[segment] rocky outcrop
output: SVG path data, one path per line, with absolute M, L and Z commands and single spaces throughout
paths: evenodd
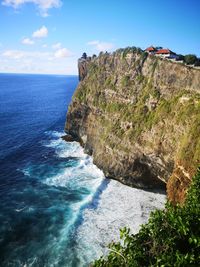
M 79 77 L 79 81 L 81 81 L 86 77 L 88 70 L 89 67 L 88 66 L 92 59 L 91 57 L 87 57 L 86 53 L 84 57 L 83 55 L 78 61 L 78 69 Z
M 200 71 L 168 60 L 149 55 L 136 48 L 119 49 L 112 54 L 105 53 L 87 63 L 87 67 L 83 64 L 83 74 L 68 111 L 65 130 L 70 134 L 81 141 L 87 153 L 92 154 L 96 165 L 102 169 L 107 177 L 116 179 L 128 185 L 144 188 L 159 188 L 166 184 L 169 198 L 174 202 L 182 202 L 192 177 L 200 163 Z

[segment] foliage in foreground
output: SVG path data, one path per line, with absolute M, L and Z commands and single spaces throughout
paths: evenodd
M 158 210 L 152 213 L 148 223 L 142 226 L 138 234 L 134 235 L 129 233 L 129 229 L 125 228 L 120 231 L 120 235 L 121 241 L 117 243 L 113 243 L 109 245 L 110 252 L 108 256 L 95 261 L 93 266 L 98 267 L 122 267 L 129 266 L 133 267 L 154 266 L 167 267 L 176 266 L 185 267 L 194 266 L 192 267 L 200 266 L 200 187 L 200 168 L 199 168 L 190 188 L 184 206 L 173 206 L 169 203 L 167 203 L 164 211 Z

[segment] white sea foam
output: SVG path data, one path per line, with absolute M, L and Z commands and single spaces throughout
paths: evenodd
M 59 236 L 59 240 L 53 241 L 52 239 L 51 245 L 54 250 L 54 253 L 57 255 L 55 261 L 54 259 L 54 264 L 57 264 L 62 257 L 66 254 L 65 248 L 70 229 L 75 223 L 79 217 L 82 209 L 84 207 L 92 201 L 94 195 L 101 184 L 105 178 L 103 172 L 94 165 L 92 157 L 85 154 L 83 149 L 78 142 L 65 142 L 59 137 L 63 135 L 53 132 L 53 139 L 43 145 L 56 149 L 55 150 L 56 155 L 60 158 L 74 158 L 74 165 L 62 169 L 55 175 L 47 177 L 42 182 L 49 186 L 62 187 L 66 187 L 69 189 L 77 191 L 86 189 L 87 193 L 80 200 L 70 204 L 70 208 L 72 211 L 71 218 L 68 217 L 66 223 L 60 230 Z M 81 262 L 81 266 L 84 266 L 85 263 Z M 71 266 L 69 262 L 67 266 Z M 56 140 L 54 138 L 57 136 Z
M 60 231 L 60 237 L 52 247 L 56 250 L 57 258 L 54 263 L 58 262 L 60 257 L 62 258 L 62 251 L 65 246 L 67 236 L 70 227 L 73 226 L 80 214 L 81 209 L 84 207 L 82 211 L 83 221 L 76 232 L 77 244 L 75 251 L 80 261 L 80 266 L 87 266 L 89 262 L 107 252 L 106 247 L 111 241 L 119 239 L 119 229 L 125 226 L 129 226 L 133 234 L 138 232 L 140 225 L 147 222 L 150 212 L 155 209 L 164 207 L 165 199 L 165 195 L 145 191 L 132 188 L 124 185 L 114 180 L 110 181 L 104 191 L 99 195 L 98 206 L 86 205 L 92 202 L 95 194 L 104 180 L 103 172 L 96 167 L 93 163 L 92 157 L 86 155 L 80 145 L 77 142 L 67 143 L 60 138 L 51 140 L 46 146 L 54 148 L 58 157 L 76 158 L 76 165 L 63 169 L 57 174 L 51 177 L 47 177 L 43 182 L 50 186 L 60 186 L 75 189 L 83 187 L 88 189 L 90 193 L 84 197 L 81 201 L 70 204 L 73 211 L 70 221 L 68 220 L 65 226 Z M 57 137 L 62 135 L 57 135 Z
M 50 137 L 56 138 L 60 138 L 61 136 L 65 135 L 65 134 L 64 130 L 63 132 L 53 131 L 46 131 L 45 134 Z
M 58 156 L 59 157 L 64 158 L 71 157 L 75 157 L 79 158 L 80 157 L 84 158 L 88 156 L 84 153 L 84 152 L 82 147 L 76 142 L 66 142 L 60 138 L 58 139 L 52 140 L 48 143 L 44 145 L 47 147 L 55 148 L 55 151 Z
M 103 172 L 94 165 L 92 157 L 85 154 L 83 149 L 78 142 L 71 142 L 67 143 L 61 139 L 56 140 L 51 140 L 49 144 L 46 144 L 47 147 L 52 147 L 55 149 L 55 153 L 61 158 L 76 158 L 76 162 L 75 166 L 65 168 L 58 174 L 52 177 L 48 177 L 44 182 L 49 185 L 60 186 L 74 185 L 75 184 L 82 185 L 86 185 L 89 187 L 94 186 L 94 189 L 91 191 L 95 191 L 100 182 L 105 178 Z
M 68 143 L 60 139 L 54 140 L 50 142 L 49 146 L 54 147 L 56 152 L 59 157 L 75 157 L 77 162 L 75 166 L 64 168 L 60 173 L 52 177 L 48 177 L 42 182 L 50 186 L 63 187 L 67 187 L 68 189 L 77 190 L 82 187 L 86 188 L 90 191 L 89 195 L 85 196 L 85 198 L 77 203 L 71 204 L 71 207 L 73 211 L 73 217 L 70 222 L 67 223 L 67 228 L 74 223 L 78 215 L 81 208 L 86 204 L 90 202 L 97 189 L 105 178 L 103 172 L 94 165 L 92 157 L 89 156 L 84 153 L 83 149 L 78 142 L 72 142 Z M 62 230 L 65 231 L 65 229 Z
M 166 198 L 164 194 L 158 194 L 128 187 L 128 186 L 123 185 L 116 181 L 111 181 L 101 195 L 97 209 L 85 209 L 83 213 L 83 223 L 79 228 L 77 232 L 77 239 L 78 247 L 77 252 L 82 262 L 86 261 L 88 262 L 107 252 L 106 247 L 112 240 L 119 240 L 119 229 L 125 226 L 130 227 L 132 233 L 138 232 L 140 225 L 146 223 L 152 210 L 163 208 Z
M 25 168 L 23 169 L 17 169 L 17 170 L 22 172 L 25 176 L 29 176 L 30 178 L 30 172 L 29 168 Z
M 58 139 L 49 141 L 49 144 L 46 144 L 47 147 L 52 147 L 55 149 L 55 153 L 61 158 L 63 157 L 68 158 L 76 158 L 76 162 L 75 166 L 69 167 L 64 168 L 61 172 L 54 176 L 48 177 L 42 182 L 52 186 L 61 186 L 71 188 L 78 188 L 82 186 L 86 186 L 91 192 L 91 197 L 101 183 L 103 179 L 105 179 L 103 172 L 94 165 L 92 157 L 85 154 L 83 149 L 78 142 L 68 142 L 64 141 L 60 138 Z M 56 135 L 59 136 L 59 134 Z

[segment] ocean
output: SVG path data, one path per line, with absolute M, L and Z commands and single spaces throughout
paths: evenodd
M 141 224 L 146 222 L 152 210 L 163 207 L 165 202 L 165 195 L 136 189 L 125 186 L 116 181 L 106 179 L 101 171 L 93 163 L 92 157 L 85 154 L 81 146 L 77 142 L 67 143 L 60 138 L 64 133 L 64 127 L 67 109 L 78 82 L 78 78 L 74 76 L 44 75 L 6 74 L 0 74 L 0 223 L 0 267 L 85 267 L 96 258 L 107 252 L 106 244 L 119 238 L 119 228 L 126 226 L 130 227 L 133 233 L 137 232 Z

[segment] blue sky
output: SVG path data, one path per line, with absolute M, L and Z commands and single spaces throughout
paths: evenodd
M 187 54 L 191 53 L 200 56 L 200 0 L 169 0 L 163 1 L 153 0 L 149 1 L 145 0 L 100 0 L 0 0 L 0 72 L 33 73 L 77 74 L 77 59 L 85 51 L 89 54 L 98 54 L 101 50 L 106 51 L 112 51 L 118 48 L 129 46 L 138 46 L 144 49 L 150 45 L 162 46 L 170 49 L 178 53 Z

